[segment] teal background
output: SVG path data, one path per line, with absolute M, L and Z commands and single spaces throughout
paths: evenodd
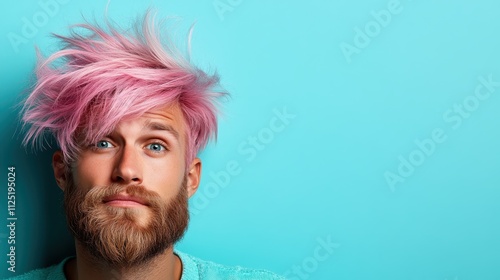
M 203 179 L 198 193 L 190 200 L 191 220 L 188 232 L 176 248 L 201 258 L 225 264 L 268 269 L 295 279 L 338 279 L 431 280 L 500 279 L 500 188 L 500 132 L 500 86 L 491 87 L 490 95 L 479 100 L 474 95 L 482 77 L 500 82 L 500 16 L 500 2 L 491 0 L 465 1 L 310 1 L 256 1 L 234 0 L 206 1 L 125 1 L 111 1 L 108 15 L 123 26 L 151 4 L 159 10 L 161 16 L 174 15 L 181 19 L 176 37 L 182 39 L 191 23 L 196 22 L 192 43 L 193 60 L 203 68 L 220 72 L 223 86 L 233 95 L 223 106 L 218 141 L 203 152 Z M 54 2 L 58 8 L 17 51 L 8 38 L 10 32 L 22 36 L 23 18 L 33 22 L 33 16 L 44 12 L 43 4 L 51 1 L 20 1 L 4 4 L 0 12 L 1 150 L 0 204 L 0 279 L 15 275 L 7 270 L 7 175 L 7 166 L 15 166 L 17 191 L 16 274 L 55 263 L 72 252 L 72 240 L 66 229 L 61 204 L 62 196 L 53 179 L 50 163 L 51 149 L 36 153 L 19 145 L 22 139 L 15 106 L 21 92 L 28 87 L 35 60 L 34 44 L 47 54 L 55 50 L 54 41 L 48 38 L 49 32 L 65 33 L 69 24 L 80 22 L 81 16 L 101 18 L 107 1 L 98 0 Z M 284 122 L 277 123 L 276 111 L 294 115 Z M 400 177 L 400 182 L 389 184 L 386 178 L 387 172 Z M 440 142 L 430 140 L 435 129 L 441 133 Z M 320 246 L 328 239 L 334 244 L 328 251 Z M 352 55 L 346 55 L 341 47 L 351 45 Z M 458 105 L 468 108 L 460 114 Z M 484 85 L 480 93 L 489 93 Z M 426 143 L 422 149 L 416 142 Z

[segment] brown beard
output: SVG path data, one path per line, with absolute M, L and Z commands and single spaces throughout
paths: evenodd
M 96 263 L 104 262 L 111 267 L 132 267 L 144 264 L 163 252 L 181 239 L 188 225 L 189 216 L 187 198 L 186 177 L 178 193 L 167 205 L 156 192 L 148 191 L 145 187 L 136 185 L 114 185 L 103 187 L 94 187 L 86 192 L 82 191 L 80 187 L 76 186 L 70 174 L 64 197 L 64 204 L 68 225 L 74 236 L 90 253 Z M 147 209 L 141 209 L 114 207 L 104 204 L 103 198 L 121 193 L 140 198 L 147 202 Z M 140 218 L 144 220 L 145 211 L 149 213 L 145 223 L 139 222 Z

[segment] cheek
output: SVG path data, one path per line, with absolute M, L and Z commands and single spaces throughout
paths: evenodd
M 108 171 L 109 167 L 105 160 L 90 157 L 86 157 L 82 156 L 75 165 L 73 169 L 73 176 L 75 183 L 83 187 L 88 188 L 97 185 L 102 185 L 108 183 L 107 178 L 108 180 L 110 176 Z
M 144 173 L 144 177 L 145 187 L 155 191 L 159 193 L 163 197 L 169 200 L 175 196 L 178 192 L 182 184 L 184 177 L 184 165 L 178 160 L 171 158 L 149 164 L 149 168 L 145 168 Z

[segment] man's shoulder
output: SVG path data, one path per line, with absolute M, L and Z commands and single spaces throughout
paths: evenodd
M 176 250 L 175 252 L 181 259 L 183 263 L 183 276 L 181 280 L 200 279 L 200 280 L 207 279 L 221 279 L 248 280 L 252 279 L 267 280 L 285 280 L 285 278 L 267 270 L 261 269 L 254 269 L 237 266 L 230 266 L 224 265 L 210 261 L 203 260 L 185 253 L 180 252 Z
M 45 268 L 37 269 L 33 270 L 21 275 L 12 277 L 6 280 L 39 280 L 43 279 L 54 280 L 66 280 L 65 276 L 63 271 L 64 263 L 72 257 L 68 257 L 62 261 L 58 264 L 50 266 Z
M 43 279 L 47 279 L 47 278 L 54 266 L 53 266 L 45 268 L 33 270 L 18 276 L 10 277 L 12 278 L 7 278 L 7 280 L 24 280 Z
M 209 261 L 204 260 L 176 250 L 175 253 L 181 258 L 183 265 L 182 280 L 198 280 L 217 279 L 240 280 L 248 280 L 252 279 L 265 280 L 285 280 L 285 278 L 267 270 L 261 269 L 254 269 L 237 266 L 228 266 Z M 39 280 L 43 279 L 54 280 L 66 280 L 64 273 L 64 263 L 72 257 L 68 257 L 56 265 L 41 269 L 37 269 L 24 274 L 6 279 L 9 280 Z

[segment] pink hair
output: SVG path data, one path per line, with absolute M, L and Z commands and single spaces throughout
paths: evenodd
M 75 25 L 70 28 L 70 36 L 53 35 L 64 43 L 63 48 L 44 60 L 37 50 L 38 60 L 36 72 L 37 83 L 23 106 L 23 122 L 30 125 L 24 140 L 24 144 L 34 142 L 47 131 L 53 134 L 68 163 L 76 159 L 81 144 L 94 143 L 113 130 L 120 120 L 139 117 L 147 111 L 177 102 L 183 113 L 187 134 L 186 165 L 191 162 L 212 137 L 217 138 L 217 111 L 215 98 L 226 94 L 211 90 L 220 83 L 218 74 L 209 75 L 196 67 L 180 54 L 174 46 L 163 45 L 154 25 L 155 20 L 150 18 L 148 10 L 141 22 L 137 21 L 132 32 L 128 31 L 119 31 L 106 21 L 109 31 L 88 23 Z M 84 35 L 78 32 L 74 28 L 81 28 L 91 33 Z

